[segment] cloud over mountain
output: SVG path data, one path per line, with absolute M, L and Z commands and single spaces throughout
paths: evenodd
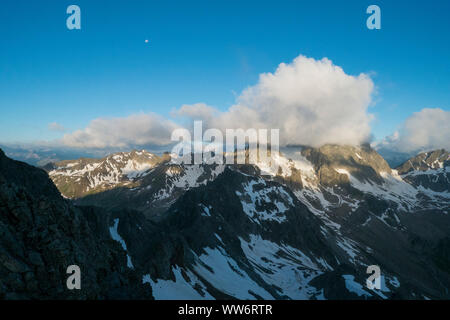
M 450 111 L 446 111 L 439 108 L 425 108 L 420 111 L 413 113 L 402 125 L 399 130 L 379 144 L 379 147 L 395 150 L 399 152 L 412 153 L 423 151 L 428 151 L 443 148 L 450 151 Z
M 370 125 L 371 115 L 367 112 L 374 86 L 372 80 L 365 74 L 354 76 L 346 74 L 341 67 L 335 65 L 326 58 L 320 60 L 299 56 L 290 64 L 281 63 L 274 73 L 265 73 L 260 75 L 258 83 L 244 90 L 238 98 L 237 103 L 224 112 L 220 112 L 203 104 L 184 106 L 177 113 L 196 119 L 202 118 L 209 127 L 224 129 L 229 128 L 255 128 L 280 129 L 280 144 L 301 144 L 317 146 L 327 143 L 348 144 L 352 145 L 364 142 L 370 137 Z
M 354 76 L 346 74 L 342 68 L 335 65 L 327 58 L 317 60 L 303 56 L 299 56 L 289 64 L 281 63 L 274 72 L 261 74 L 258 83 L 244 90 L 233 105 L 227 111 L 221 111 L 202 103 L 191 105 L 184 105 L 171 114 L 175 117 L 179 116 L 192 120 L 204 120 L 204 127 L 223 129 L 249 128 L 280 129 L 280 141 L 281 145 L 292 144 L 302 144 L 316 147 L 328 143 L 356 145 L 368 140 L 370 135 L 370 125 L 371 115 L 367 112 L 375 86 L 367 74 Z M 136 114 L 123 118 L 95 119 L 84 129 L 65 135 L 62 140 L 63 144 L 73 147 L 96 148 L 119 147 L 145 145 L 162 145 L 169 144 L 172 130 L 177 127 L 176 123 L 155 114 Z
M 148 114 L 134 114 L 127 117 L 119 118 L 102 118 L 94 119 L 85 129 L 79 130 L 69 134 L 64 135 L 62 142 L 65 146 L 84 148 L 120 148 L 133 146 L 154 145 L 165 145 L 170 143 L 171 132 L 178 126 L 175 123 L 158 115 L 152 113 Z

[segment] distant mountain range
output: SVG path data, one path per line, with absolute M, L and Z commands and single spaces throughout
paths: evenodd
M 87 152 L 68 148 L 54 147 L 18 145 L 0 145 L 0 147 L 7 156 L 13 159 L 24 162 L 34 166 L 43 166 L 49 163 L 60 161 L 66 159 L 72 159 L 82 157 L 94 157 L 103 156 L 104 152 Z
M 117 150 L 89 149 L 84 150 L 82 149 L 67 148 L 62 146 L 50 146 L 28 145 L 4 145 L 0 144 L 0 147 L 7 156 L 16 160 L 25 162 L 32 165 L 42 167 L 49 163 L 53 163 L 68 160 L 83 158 L 100 158 L 117 152 Z M 409 159 L 420 153 L 419 151 L 413 152 L 400 152 L 393 150 L 382 143 L 377 143 L 373 147 L 388 163 L 392 168 L 397 167 Z M 156 150 L 152 148 L 154 155 L 162 155 L 168 148 L 161 147 Z
M 0 283 L 0 297 L 9 298 L 44 295 L 40 290 L 30 290 L 26 281 L 19 288 L 14 285 L 17 277 L 24 279 L 28 271 L 40 279 L 56 279 L 60 274 L 46 270 L 60 270 L 68 263 L 90 267 L 93 283 L 86 297 L 117 297 L 118 288 L 135 288 L 121 291 L 123 298 L 152 297 L 159 299 L 215 299 L 219 298 L 266 299 L 450 299 L 450 154 L 441 150 L 420 154 L 394 169 L 374 150 L 366 145 L 358 147 L 326 145 L 320 148 L 298 147 L 285 148 L 265 162 L 247 158 L 251 164 L 235 165 L 189 165 L 173 163 L 169 154 L 157 155 L 144 151 L 120 152 L 98 159 L 85 158 L 49 163 L 44 167 L 59 193 L 42 170 L 11 160 L 0 153 L 0 206 L 3 218 L 0 233 L 11 234 L 9 242 L 0 237 L 0 249 L 8 259 L 0 260 L 0 275 L 12 264 L 8 261 L 18 260 L 23 267 L 15 270 L 6 282 Z M 56 230 L 60 241 L 74 243 L 64 250 L 52 242 L 52 234 L 44 242 L 32 223 L 16 228 L 16 219 L 34 219 L 42 222 L 38 230 Z M 368 265 L 378 265 L 381 270 L 381 290 L 372 290 L 366 287 Z M 48 269 L 37 269 L 27 252 L 39 252 Z M 63 290 L 56 282 L 50 282 L 45 298 L 56 295 Z M 94 279 L 105 272 L 116 275 L 119 280 L 102 277 L 95 287 Z M 20 243 L 22 254 L 15 253 L 10 243 Z M 48 212 L 52 212 L 55 221 L 47 221 Z M 69 248 L 78 248 L 80 259 Z M 116 263 L 106 257 L 116 254 Z M 273 172 L 273 162 L 280 168 Z M 98 251 L 95 259 L 87 257 Z

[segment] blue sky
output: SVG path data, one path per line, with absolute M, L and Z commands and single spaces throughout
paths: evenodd
M 171 111 L 183 105 L 203 102 L 225 111 L 246 87 L 257 84 L 259 74 L 274 71 L 281 62 L 289 63 L 300 54 L 317 59 L 327 57 L 349 74 L 370 73 L 378 91 L 369 112 L 375 115 L 371 130 L 377 140 L 389 135 L 411 114 L 425 108 L 440 108 L 448 111 L 450 103 L 450 1 L 242 1 L 45 1 L 3 0 L 0 7 L 0 142 L 8 143 L 58 139 L 64 133 L 48 130 L 49 123 L 56 122 L 71 131 L 86 127 L 92 119 L 103 117 L 122 117 L 141 112 L 153 112 L 169 117 Z M 380 5 L 382 17 L 382 30 L 366 29 L 366 8 L 371 4 Z M 82 30 L 66 29 L 66 9 L 71 3 L 81 7 Z

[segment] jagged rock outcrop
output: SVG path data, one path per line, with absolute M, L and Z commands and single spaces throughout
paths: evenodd
M 45 171 L 7 158 L 0 149 L 0 299 L 140 299 L 151 298 L 151 290 L 148 285 L 144 286 L 138 274 L 127 267 L 126 256 L 119 244 L 110 237 L 106 222 L 107 212 L 98 209 L 92 210 L 76 208 L 68 201 L 63 199 Z M 81 270 L 81 290 L 68 290 L 66 286 L 67 277 L 66 270 L 69 265 L 78 265 Z
M 422 153 L 410 159 L 397 168 L 397 170 L 404 180 L 415 186 L 437 192 L 450 192 L 450 153 L 442 149 L 429 152 Z
M 348 182 L 348 177 L 337 172 L 336 168 L 344 169 L 361 181 L 370 180 L 378 183 L 382 182 L 382 177 L 379 173 L 391 173 L 391 169 L 385 160 L 375 151 L 366 145 L 360 147 L 332 145 L 326 145 L 319 148 L 305 148 L 302 153 L 314 166 L 321 183 L 326 186 L 331 186 Z

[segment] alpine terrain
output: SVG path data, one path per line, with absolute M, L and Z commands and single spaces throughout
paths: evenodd
M 211 164 L 191 165 L 175 163 L 168 153 L 159 156 L 143 151 L 121 152 L 99 159 L 80 159 L 51 163 L 40 169 L 9 159 L 0 152 L 0 298 L 101 298 L 210 299 L 450 299 L 450 154 L 444 150 L 422 153 L 394 169 L 370 146 L 325 145 L 319 148 L 301 146 L 285 148 L 264 161 L 245 150 L 246 164 L 237 165 Z M 80 294 L 65 289 L 66 267 L 73 264 L 78 265 L 85 274 L 85 288 Z M 380 269 L 380 288 L 371 289 L 365 284 L 368 278 L 367 267 L 375 265 Z

